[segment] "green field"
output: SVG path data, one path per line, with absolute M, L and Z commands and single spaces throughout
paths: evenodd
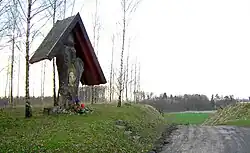
M 160 135 L 166 120 L 156 111 L 153 108 L 140 105 L 124 106 L 118 109 L 115 105 L 107 104 L 100 104 L 91 106 L 95 113 L 86 115 L 72 115 L 44 116 L 40 114 L 39 109 L 36 109 L 35 116 L 30 119 L 24 119 L 23 116 L 24 108 L 18 108 L 15 110 L 5 110 L 0 113 L 0 141 L 1 139 L 0 148 L 0 152 L 12 152 L 10 153 L 19 152 L 17 153 L 26 152 L 71 152 L 112 153 L 118 152 L 121 153 L 132 153 L 147 152 L 152 146 L 154 142 Z M 125 129 L 116 127 L 115 125 L 116 120 L 123 120 L 129 124 L 125 128 L 138 136 L 136 140 L 130 135 L 125 134 Z
M 212 114 L 210 113 L 167 113 L 164 115 L 168 122 L 174 123 L 177 124 L 201 124 Z

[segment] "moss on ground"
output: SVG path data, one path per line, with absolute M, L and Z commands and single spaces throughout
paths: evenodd
M 231 105 L 219 110 L 204 122 L 203 125 L 239 125 L 236 123 L 243 124 L 245 121 L 247 125 L 248 121 L 250 123 L 248 120 L 250 119 L 250 104 L 242 103 L 238 104 Z
M 123 106 L 118 109 L 115 105 L 107 104 L 99 104 L 91 106 L 94 111 L 93 114 L 83 115 L 69 115 L 47 116 L 40 115 L 39 109 L 31 119 L 27 119 L 23 118 L 24 108 L 18 108 L 14 110 L 2 110 L 0 113 L 0 137 L 1 141 L 0 146 L 0 152 L 12 152 L 10 153 L 19 152 L 17 153 L 26 152 L 68 152 L 97 153 L 101 152 L 106 153 L 130 153 L 146 152 L 151 149 L 154 142 L 160 136 L 165 124 L 165 120 L 157 111 L 150 107 L 141 105 Z M 133 139 L 124 133 L 125 129 L 116 128 L 115 121 L 122 120 L 127 122 L 132 132 L 136 133 L 141 137 L 138 139 Z

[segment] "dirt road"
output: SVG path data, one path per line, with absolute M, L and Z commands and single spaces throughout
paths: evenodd
M 164 146 L 162 153 L 250 153 L 250 128 L 237 127 L 229 126 L 218 126 L 214 127 L 210 126 L 179 126 L 177 130 L 172 133 L 169 139 L 170 143 Z

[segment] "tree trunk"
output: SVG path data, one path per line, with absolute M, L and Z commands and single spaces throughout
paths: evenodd
M 55 66 L 56 68 L 55 63 L 55 58 L 52 59 L 53 65 L 53 94 L 54 106 L 58 106 L 57 98 L 56 93 L 56 85 L 55 76 L 56 74 L 55 73 L 56 69 Z M 56 8 L 56 0 L 54 0 L 53 7 L 53 27 L 55 23 Z
M 9 82 L 9 67 L 10 57 L 9 57 L 8 61 L 7 74 L 6 72 L 7 77 L 6 75 L 7 79 L 6 80 L 5 92 L 5 96 L 7 99 L 7 89 Z
M 41 102 L 42 100 L 43 86 L 43 77 L 44 79 L 43 74 L 43 66 L 44 66 L 42 62 L 41 67 L 41 78 L 40 82 L 41 80 L 40 84 L 41 82 L 40 87 L 40 93 L 41 95 L 40 94 L 41 98 Z
M 17 85 L 17 97 L 19 98 L 20 82 L 20 56 L 19 54 L 18 61 L 18 78 L 17 82 L 18 80 Z
M 59 105 L 57 103 L 56 93 L 56 89 L 55 76 L 55 61 L 54 57 L 52 61 L 53 63 L 53 96 L 54 106 L 55 106 Z
M 11 83 L 10 87 L 11 85 L 10 90 L 10 103 L 13 107 L 14 106 L 13 99 L 13 76 L 14 62 L 14 57 L 15 53 L 14 55 L 15 51 L 14 52 L 15 44 L 15 38 L 14 33 L 13 31 L 12 42 L 12 48 L 11 63 L 11 67 L 10 78 L 11 82 L 10 85 Z
M 12 105 L 13 106 L 14 106 L 13 97 L 13 76 L 14 68 L 15 52 L 15 46 L 16 42 L 15 41 L 16 25 L 16 19 L 17 9 L 17 5 L 15 0 L 13 0 L 14 10 L 15 11 L 12 11 L 13 22 L 12 33 L 12 49 L 11 64 L 11 73 L 10 71 L 11 75 L 10 73 L 11 79 L 10 77 L 11 81 L 10 96 L 10 102 Z
M 25 86 L 25 93 L 26 105 L 30 106 L 30 102 L 29 87 L 29 55 L 30 43 L 29 39 L 30 35 L 30 28 L 31 14 L 32 0 L 28 0 L 28 4 L 27 17 L 27 21 L 26 38 L 26 69 Z M 25 107 L 26 111 L 27 112 L 31 112 L 30 107 Z M 25 115 L 27 118 L 32 116 L 30 115 L 26 113 L 25 112 Z
M 123 3 L 123 23 L 122 38 L 122 47 L 120 59 L 121 63 L 120 61 L 120 69 L 119 84 L 119 94 L 117 107 L 121 107 L 122 98 L 121 95 L 122 97 L 123 85 L 123 59 L 125 44 L 125 40 L 126 36 L 125 38 L 126 28 L 126 0 L 124 0 Z
M 128 48 L 128 52 L 126 64 L 126 71 L 125 75 L 126 73 L 125 86 L 125 93 L 126 101 L 128 101 L 128 87 L 129 73 L 129 55 L 130 43 L 130 39 L 129 41 Z
M 98 47 L 99 39 L 100 35 L 99 37 L 100 26 L 98 12 L 98 0 L 95 0 L 95 14 L 94 18 L 93 31 L 93 47 L 95 50 L 97 57 L 98 55 Z M 97 102 L 97 95 L 98 93 L 96 88 L 97 88 L 96 86 L 92 86 L 91 89 L 92 94 L 91 103 L 92 104 Z
M 63 16 L 64 20 L 66 16 L 66 0 L 64 0 L 64 5 Z
M 136 62 L 135 64 L 135 68 L 134 72 L 135 70 L 134 79 L 134 101 L 136 104 L 136 100 L 137 86 L 137 64 Z M 135 61 L 137 62 L 137 60 Z
M 112 51 L 111 58 L 110 73 L 110 85 L 108 86 L 110 86 L 109 101 L 110 103 L 112 101 L 112 97 L 113 87 L 113 63 L 114 49 L 114 44 L 115 38 L 113 34 L 112 39 Z
M 95 97 L 94 90 L 94 85 L 92 85 L 91 88 L 91 104 L 94 104 L 94 95 Z
M 140 96 L 138 95 L 142 94 L 140 92 L 140 75 L 141 71 L 140 73 L 141 69 L 140 64 L 139 62 L 138 74 L 137 79 L 137 94 L 136 99 L 137 97 L 136 102 L 137 102 L 140 100 Z
M 133 84 L 132 86 L 133 80 L 133 65 L 131 65 L 131 69 L 130 76 L 131 74 L 130 79 L 130 85 L 129 83 L 130 87 L 130 96 L 132 102 L 133 100 L 133 87 L 132 89 Z
M 43 66 L 43 78 L 42 82 L 43 80 L 42 85 L 43 83 L 42 90 L 42 97 L 41 97 L 43 101 L 44 97 L 44 92 L 45 82 L 46 74 L 45 76 L 46 72 L 45 69 L 46 71 L 46 61 L 44 61 Z

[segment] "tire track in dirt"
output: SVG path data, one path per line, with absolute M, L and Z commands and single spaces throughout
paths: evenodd
M 170 138 L 171 142 L 163 147 L 161 153 L 250 153 L 250 128 L 237 127 L 231 126 L 195 126 L 189 125 L 191 126 L 178 126 L 178 129 L 171 134 Z

